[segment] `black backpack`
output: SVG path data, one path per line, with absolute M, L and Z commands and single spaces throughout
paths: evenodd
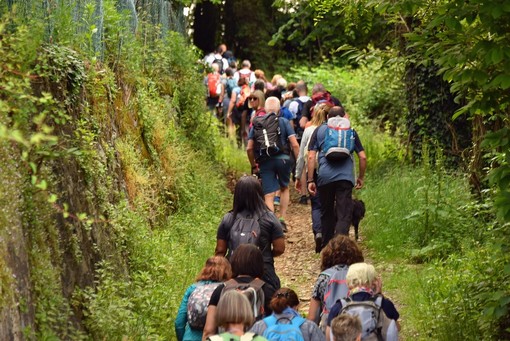
M 275 112 L 261 116 L 255 117 L 253 121 L 253 138 L 255 146 L 255 150 L 258 151 L 258 155 L 255 155 L 256 160 L 266 157 L 270 157 L 284 153 L 287 153 L 285 146 L 282 143 L 279 121 L 281 119 Z
M 233 222 L 232 227 L 230 230 L 229 241 L 228 246 L 230 251 L 230 257 L 233 253 L 241 244 L 255 244 L 258 248 L 258 242 L 260 235 L 260 226 L 259 222 L 260 218 L 257 214 L 253 214 L 245 216 L 238 214 Z

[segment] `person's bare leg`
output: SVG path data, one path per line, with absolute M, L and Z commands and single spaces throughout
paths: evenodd
M 286 214 L 290 200 L 290 194 L 289 187 L 281 187 L 280 190 L 280 204 L 279 215 L 281 219 L 285 220 L 286 218 Z
M 264 199 L 266 204 L 271 211 L 274 212 L 274 197 L 276 192 L 272 192 L 264 195 Z

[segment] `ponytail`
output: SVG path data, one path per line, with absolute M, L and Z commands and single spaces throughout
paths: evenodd
M 288 307 L 293 307 L 297 306 L 300 302 L 296 293 L 292 289 L 286 288 L 282 288 L 277 290 L 273 296 L 270 302 L 269 306 L 275 313 L 280 314 Z

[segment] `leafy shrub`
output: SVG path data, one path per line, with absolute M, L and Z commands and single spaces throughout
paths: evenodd
M 375 122 L 377 126 L 383 130 L 388 128 L 393 132 L 404 131 L 404 115 L 407 111 L 402 80 L 403 72 L 403 65 L 398 62 L 384 62 L 388 58 L 376 50 L 365 60 L 359 60 L 360 64 L 358 68 L 346 68 L 335 67 L 328 64 L 321 65 L 310 70 L 303 68 L 293 68 L 289 74 L 289 79 L 297 80 L 302 79 L 306 81 L 311 89 L 312 84 L 319 82 L 324 84 L 326 88 L 335 96 L 339 98 L 349 114 L 359 123 Z

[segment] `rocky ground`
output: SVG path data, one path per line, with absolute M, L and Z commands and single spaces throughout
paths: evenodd
M 282 287 L 289 287 L 296 291 L 301 301 L 300 310 L 303 313 L 307 313 L 311 292 L 315 281 L 320 271 L 320 256 L 314 252 L 315 244 L 312 229 L 310 204 L 307 205 L 299 204 L 300 193 L 293 189 L 291 191 L 291 202 L 289 206 L 286 222 L 289 231 L 286 235 L 286 251 L 281 257 L 275 258 L 275 266 L 282 283 Z

